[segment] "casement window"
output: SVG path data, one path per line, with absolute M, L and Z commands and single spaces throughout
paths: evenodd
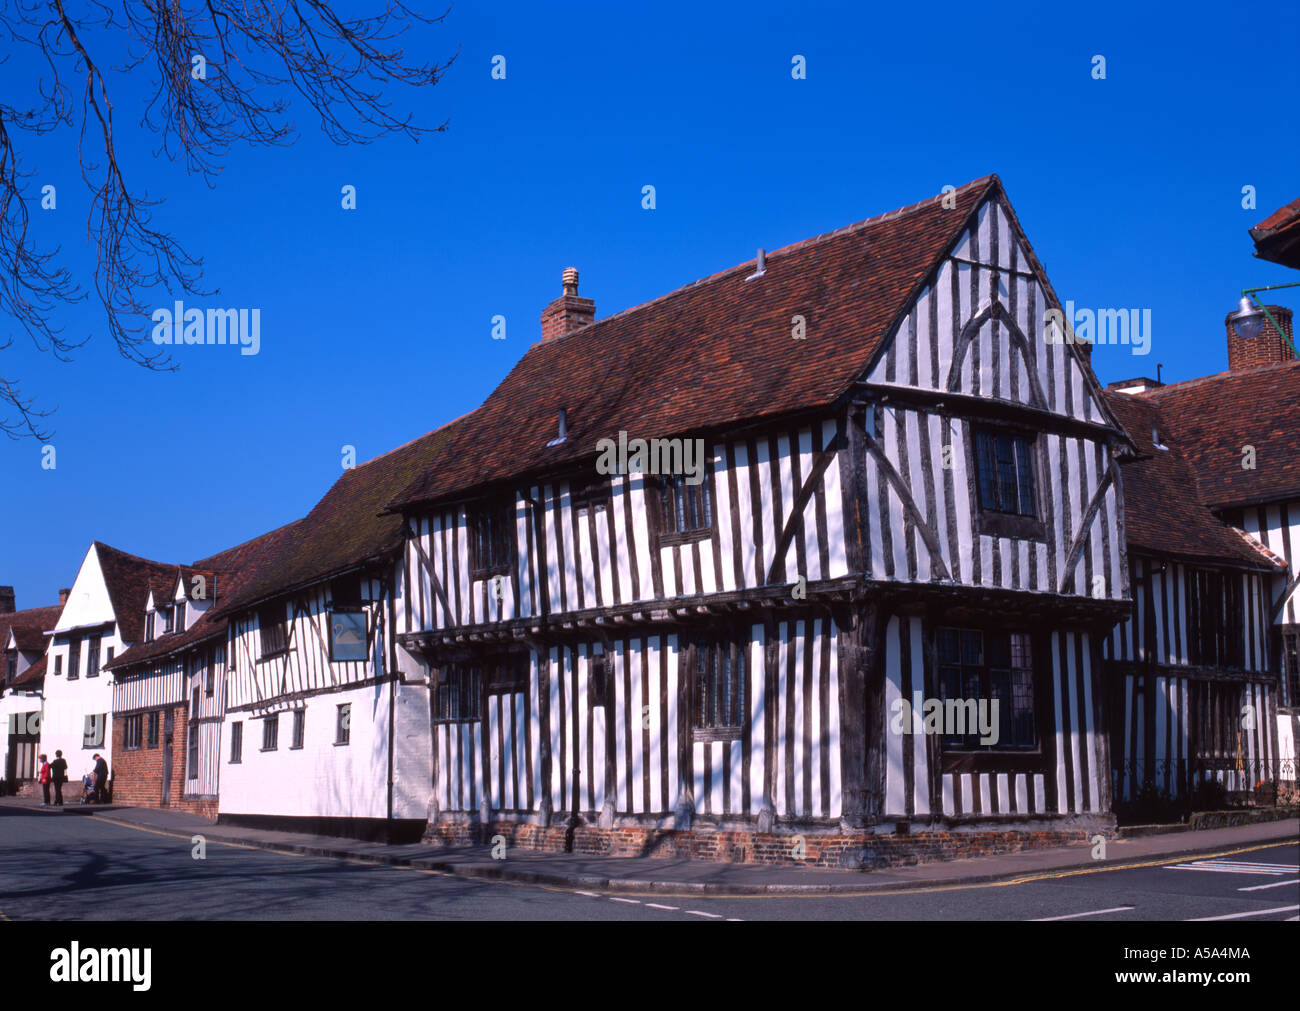
M 1031 636 L 1027 633 L 941 628 L 938 632 L 938 663 L 939 697 L 944 721 L 940 741 L 945 750 L 962 751 L 1036 749 L 1038 744 Z M 982 710 L 990 736 L 997 738 L 984 743 L 979 723 Z M 996 726 L 993 721 L 993 702 L 997 703 Z
M 168 634 L 174 631 L 173 618 L 173 607 L 167 607 L 160 610 L 160 613 L 163 619 L 163 633 Z
M 231 723 L 231 747 L 229 760 L 231 764 L 239 764 L 242 760 L 242 748 L 243 726 L 242 720 Z
M 110 665 L 114 658 L 115 652 L 115 647 L 109 646 L 106 651 L 106 663 Z
M 278 714 L 268 716 L 263 719 L 263 734 L 262 751 L 278 750 Z
M 216 673 L 218 664 L 224 662 L 224 647 L 219 647 L 205 656 L 204 683 L 204 692 L 207 697 L 213 697 L 215 690 Z
M 745 645 L 730 638 L 702 637 L 694 640 L 692 654 L 692 725 L 696 739 L 726 739 L 740 737 L 747 715 Z
M 63 671 L 63 658 L 61 654 L 57 654 L 54 659 L 54 676 L 60 676 Z
M 969 461 L 975 472 L 979 510 L 974 520 L 978 533 L 1016 538 L 1044 540 L 1046 535 L 1039 506 L 1038 470 L 1035 438 L 1029 434 L 994 428 L 974 427 L 974 450 Z
M 594 512 L 600 513 L 609 509 L 611 502 L 611 488 L 608 478 L 602 476 L 589 480 L 574 479 L 571 483 L 571 507 L 581 516 Z
M 512 499 L 482 505 L 470 511 L 469 516 L 470 559 L 471 577 L 477 579 L 499 574 L 508 574 L 514 559 L 515 538 L 514 505 Z
M 1198 759 L 1237 761 L 1245 744 L 1240 738 L 1242 710 L 1242 687 L 1233 683 L 1193 681 L 1192 686 L 1193 719 L 1196 732 L 1195 755 Z
M 11 650 L 6 652 L 5 663 L 5 682 L 12 682 L 17 676 L 17 650 Z
M 612 672 L 609 654 L 598 654 L 590 657 L 588 661 L 589 680 L 588 685 L 588 696 L 589 702 L 592 707 L 609 705 L 609 685 Z
M 478 665 L 466 664 L 448 664 L 439 674 L 434 703 L 434 720 L 441 723 L 477 721 L 481 718 L 482 669 Z
M 155 612 L 150 612 L 146 614 L 145 625 L 145 642 L 153 642 L 155 638 Z
M 528 686 L 530 663 L 527 655 L 519 654 L 508 654 L 484 663 L 482 669 L 487 681 L 487 691 L 488 695 L 527 692 Z
M 174 631 L 179 633 L 185 631 L 186 627 L 187 603 L 184 601 L 180 601 L 175 606 L 175 614 Z
M 292 736 L 292 741 L 290 748 L 295 750 L 304 748 L 305 733 L 305 709 L 298 709 L 293 711 Z
M 1195 666 L 1243 668 L 1245 661 L 1245 619 L 1242 578 L 1239 574 L 1200 569 L 1189 570 L 1187 585 L 1188 611 L 1187 633 L 1190 662 Z
M 78 679 L 80 675 L 80 661 L 81 643 L 79 637 L 72 637 L 69 642 L 69 653 L 68 680 Z
M 689 483 L 686 475 L 668 475 L 660 478 L 658 484 L 659 532 L 661 540 L 696 540 L 711 534 L 713 527 L 712 507 L 707 476 L 697 484 Z
M 139 714 L 124 717 L 123 745 L 128 750 L 137 750 L 141 748 L 143 724 L 143 716 Z
M 259 609 L 258 618 L 261 651 L 260 658 L 265 659 L 287 652 L 287 641 L 285 607 L 284 603 L 280 603 Z
M 147 715 L 147 747 L 150 749 L 156 749 L 159 745 L 159 732 L 160 714 L 157 712 L 152 712 Z
M 1284 633 L 1282 637 L 1283 645 L 1283 667 L 1287 689 L 1286 704 L 1292 707 L 1300 707 L 1300 634 L 1294 633 Z
M 336 732 L 335 745 L 349 745 L 350 739 L 351 702 L 336 706 Z
M 87 655 L 87 678 L 98 677 L 100 670 L 101 636 L 92 636 L 88 638 Z
M 83 749 L 103 747 L 107 722 L 106 714 L 93 714 L 85 716 L 83 735 Z
M 199 709 L 200 705 L 199 690 L 196 686 L 192 691 L 190 713 L 190 719 L 187 726 L 187 749 L 188 753 L 187 764 L 189 779 L 198 779 L 199 729 Z

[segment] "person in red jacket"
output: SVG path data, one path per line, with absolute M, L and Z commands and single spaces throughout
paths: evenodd
M 39 781 L 42 786 L 44 797 L 42 806 L 50 806 L 50 783 L 51 773 L 46 754 L 41 754 L 39 757 L 40 762 L 39 777 Z

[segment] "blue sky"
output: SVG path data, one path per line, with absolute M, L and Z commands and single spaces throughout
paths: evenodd
M 221 293 L 186 305 L 261 308 L 261 354 L 246 357 L 229 347 L 179 347 L 177 373 L 149 373 L 119 357 L 91 300 L 58 310 L 67 336 L 92 338 L 69 365 L 37 352 L 20 332 L 0 357 L 0 373 L 51 408 L 58 468 L 43 471 L 38 442 L 0 440 L 0 584 L 14 584 L 20 608 L 52 603 L 94 538 L 163 561 L 193 561 L 303 515 L 339 475 L 344 444 L 365 461 L 476 407 L 540 333 L 538 317 L 572 264 L 601 318 L 769 250 L 899 207 L 996 171 L 1058 294 L 1081 306 L 1151 308 L 1152 354 L 1099 346 L 1093 360 L 1102 382 L 1162 370 L 1168 382 L 1226 369 L 1223 320 L 1244 287 L 1296 280 L 1295 273 L 1254 259 L 1247 229 L 1300 193 L 1293 53 L 1300 29 L 1297 4 L 1067 5 L 593 4 L 461 3 L 442 24 L 412 33 L 408 51 L 438 62 L 460 49 L 455 65 L 437 88 L 391 91 L 394 107 L 450 129 L 416 144 L 398 136 L 351 148 L 330 144 L 304 101 L 291 95 L 300 140 L 291 148 L 234 148 L 214 188 L 155 154 L 157 139 L 135 126 L 148 93 L 138 72 L 113 82 L 127 183 L 165 200 L 154 220 L 205 259 L 205 284 Z M 36 232 L 88 287 L 93 264 L 71 130 L 35 142 L 22 138 L 33 187 L 57 185 L 58 209 L 33 212 Z M 41 65 L 21 48 L 0 69 L 0 93 L 31 87 Z M 357 209 L 340 208 L 341 186 L 357 186 Z M 491 317 L 507 317 L 507 340 L 491 340 Z M 790 77 L 793 55 L 807 58 L 806 80 Z M 657 208 L 642 210 L 641 188 L 656 186 Z M 1256 187 L 1257 209 L 1242 209 L 1242 186 Z M 1106 80 L 1091 77 L 1093 55 L 1106 57 Z M 491 79 L 496 54 L 506 57 L 506 80 Z

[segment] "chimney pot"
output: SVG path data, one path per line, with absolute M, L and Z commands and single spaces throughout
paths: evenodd
M 61 607 L 65 605 L 70 595 L 71 588 L 61 588 L 59 591 L 59 606 Z
M 1281 334 L 1266 317 L 1259 335 L 1252 338 L 1240 337 L 1233 325 L 1233 317 L 1236 312 L 1225 315 L 1225 322 L 1228 350 L 1229 370 L 1235 372 L 1249 370 L 1294 360 L 1296 356 L 1291 343 L 1293 339 L 1293 314 L 1291 309 L 1283 306 L 1270 305 L 1266 307 L 1281 328 Z
M 547 306 L 541 315 L 542 341 L 547 342 L 560 338 L 593 322 L 595 313 L 594 301 L 578 296 L 579 271 L 573 267 L 566 267 L 562 274 L 563 294 Z

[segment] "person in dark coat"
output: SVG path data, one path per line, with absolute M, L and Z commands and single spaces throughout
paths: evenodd
M 101 804 L 107 803 L 106 789 L 109 770 L 106 760 L 97 752 L 94 756 L 94 783 L 93 798 L 94 802 Z
M 50 766 L 51 778 L 55 791 L 55 806 L 63 806 L 63 798 L 62 793 L 63 785 L 67 780 L 67 762 L 62 756 L 61 750 L 56 750 L 56 759 Z

